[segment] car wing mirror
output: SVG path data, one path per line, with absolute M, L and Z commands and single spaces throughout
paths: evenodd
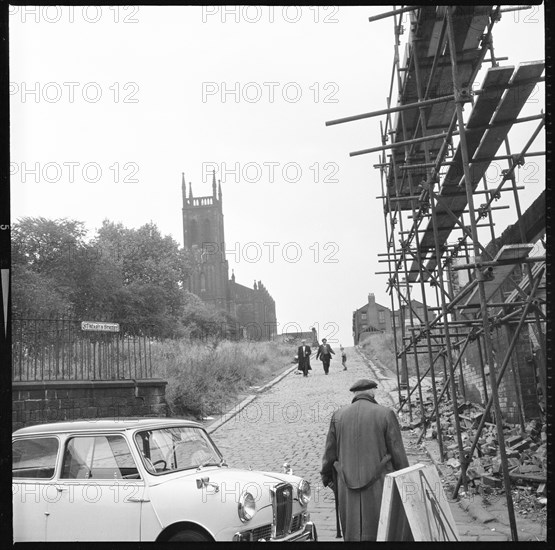
M 219 492 L 219 485 L 215 483 L 209 481 L 209 477 L 201 477 L 203 478 L 196 479 L 196 484 L 198 489 L 203 489 L 209 486 L 213 488 L 215 493 Z

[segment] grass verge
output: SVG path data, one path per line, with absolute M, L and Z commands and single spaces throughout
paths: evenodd
M 237 342 L 227 341 L 197 342 L 183 339 L 158 342 L 152 345 L 152 360 L 157 376 L 168 381 L 166 392 L 166 399 L 169 416 L 199 419 L 209 415 L 223 414 L 235 401 L 238 395 L 252 386 L 263 385 L 292 365 L 291 360 L 295 352 L 290 345 L 279 342 Z

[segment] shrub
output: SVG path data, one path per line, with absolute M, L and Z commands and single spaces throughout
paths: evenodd
M 174 416 L 199 418 L 212 414 L 223 414 L 240 393 L 250 386 L 262 383 L 276 375 L 290 365 L 291 346 L 278 342 L 220 341 L 214 339 L 202 342 L 193 340 L 182 339 L 152 342 L 152 360 L 156 375 L 167 380 L 166 399 L 170 415 Z

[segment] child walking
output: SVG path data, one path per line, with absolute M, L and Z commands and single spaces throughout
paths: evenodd
M 340 349 L 342 362 L 344 372 L 346 369 L 347 371 L 346 363 L 347 359 L 347 355 L 343 347 L 343 346 L 340 345 Z

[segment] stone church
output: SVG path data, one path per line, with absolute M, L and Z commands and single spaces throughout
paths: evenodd
M 194 197 L 190 181 L 188 197 L 184 175 L 182 175 L 182 196 L 183 236 L 184 248 L 190 253 L 193 260 L 193 268 L 190 276 L 186 283 L 186 288 L 198 296 L 205 302 L 229 313 L 237 319 L 239 326 L 232 328 L 238 336 L 256 340 L 274 340 L 277 330 L 275 302 L 261 281 L 255 281 L 252 288 L 236 283 L 234 272 L 229 279 L 229 266 L 225 254 L 224 218 L 223 214 L 221 182 L 216 185 L 215 173 L 212 175 L 212 196 Z

